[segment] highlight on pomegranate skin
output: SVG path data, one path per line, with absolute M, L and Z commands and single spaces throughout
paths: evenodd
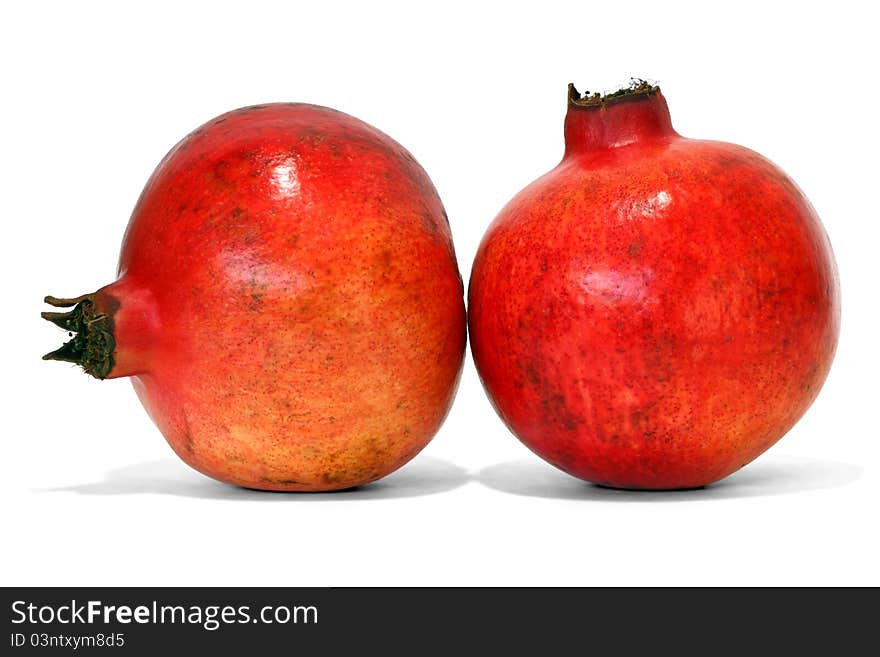
M 48 304 L 64 309 L 42 315 L 76 336 L 46 358 L 77 363 L 97 379 L 131 377 L 138 396 L 174 451 L 192 467 L 217 480 L 252 488 L 285 491 L 322 491 L 358 486 L 385 476 L 414 457 L 437 432 L 452 403 L 462 367 L 466 335 L 463 293 L 447 217 L 431 180 L 406 150 L 382 132 L 342 112 L 307 104 L 269 104 L 235 110 L 206 123 L 177 144 L 154 171 L 135 207 L 123 240 L 117 280 L 92 294 L 66 299 L 46 297 Z
M 831 365 L 838 337 L 840 316 L 838 277 L 830 244 L 814 208 L 790 178 L 766 158 L 739 145 L 684 138 L 674 131 L 666 101 L 658 86 L 639 81 L 613 95 L 581 94 L 570 84 L 564 128 L 565 154 L 558 166 L 522 190 L 503 208 L 486 233 L 475 258 L 469 289 L 469 328 L 473 356 L 486 391 L 502 420 L 525 445 L 550 463 L 577 477 L 606 486 L 639 489 L 697 488 L 724 478 L 766 451 L 796 423 L 817 396 Z

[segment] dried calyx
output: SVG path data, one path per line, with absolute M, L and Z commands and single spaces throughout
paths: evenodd
M 55 307 L 65 308 L 73 306 L 71 310 L 64 312 L 42 312 L 42 317 L 70 333 L 72 338 L 60 348 L 43 356 L 43 360 L 57 360 L 75 363 L 81 366 L 85 372 L 99 379 L 103 379 L 108 376 L 114 365 L 113 352 L 115 348 L 112 313 L 100 312 L 95 308 L 95 302 L 92 294 L 70 299 L 61 299 L 50 296 L 45 297 L 46 303 Z
M 620 89 L 614 92 L 604 94 L 586 91 L 582 94 L 578 92 L 573 83 L 568 84 L 568 100 L 570 105 L 587 108 L 596 107 L 602 107 L 618 101 L 636 97 L 652 95 L 660 92 L 660 88 L 642 79 L 632 78 L 629 86 Z

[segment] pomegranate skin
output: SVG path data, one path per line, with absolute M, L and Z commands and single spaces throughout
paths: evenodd
M 532 451 L 569 474 L 604 486 L 639 489 L 699 488 L 727 476 L 760 455 L 786 433 L 813 402 L 829 371 L 838 338 L 840 311 L 838 278 L 830 245 L 816 213 L 799 188 L 771 162 L 746 148 L 726 143 L 685 139 L 673 131 L 665 99 L 656 86 L 604 99 L 582 99 L 572 87 L 565 128 L 567 150 L 561 164 L 516 195 L 499 214 L 482 240 L 471 272 L 468 315 L 472 352 L 484 387 L 503 422 Z
M 282 491 L 320 491 L 349 488 L 376 480 L 406 463 L 430 441 L 450 409 L 461 371 L 466 335 L 463 291 L 445 211 L 428 176 L 405 149 L 378 130 L 342 112 L 306 104 L 272 104 L 243 108 L 215 118 L 186 137 L 160 162 L 138 201 L 125 234 L 119 264 L 119 279 L 92 296 L 97 309 L 114 303 L 115 363 L 107 378 L 131 376 L 139 398 L 175 452 L 193 468 L 215 479 L 245 487 Z

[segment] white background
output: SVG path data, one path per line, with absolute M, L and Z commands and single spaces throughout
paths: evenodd
M 0 583 L 7 585 L 429 585 L 879 584 L 877 510 L 880 493 L 878 410 L 878 227 L 877 36 L 866 3 L 835 2 L 820 10 L 807 3 L 554 3 L 437 3 L 194 3 L 5 3 L 0 17 L 2 76 L 3 349 L 2 524 Z M 785 168 L 808 194 L 826 225 L 839 261 L 844 301 L 843 328 L 836 363 L 818 402 L 781 443 L 743 471 L 706 490 L 663 494 L 617 492 L 590 487 L 542 463 L 509 434 L 486 402 L 469 354 L 457 400 L 446 423 L 431 445 L 402 471 L 359 491 L 328 495 L 278 495 L 244 491 L 207 480 L 176 459 L 124 380 L 99 382 L 64 364 L 40 362 L 39 355 L 59 345 L 64 333 L 38 318 L 43 295 L 75 296 L 110 282 L 127 217 L 149 173 L 171 145 L 197 125 L 231 108 L 267 101 L 305 101 L 339 108 L 379 127 L 407 147 L 431 175 L 448 210 L 465 281 L 482 232 L 507 199 L 561 158 L 566 85 L 612 91 L 634 75 L 659 81 L 681 134 L 737 142 L 763 153 Z

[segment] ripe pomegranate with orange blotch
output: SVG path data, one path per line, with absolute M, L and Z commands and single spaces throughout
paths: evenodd
M 721 479 L 753 460 L 786 433 L 813 402 L 829 371 L 838 338 L 840 305 L 837 274 L 830 245 L 817 215 L 799 188 L 774 164 L 751 150 L 732 144 L 683 138 L 673 130 L 666 102 L 658 87 L 639 82 L 613 95 L 581 95 L 571 86 L 565 125 L 565 156 L 558 166 L 513 197 L 488 230 L 475 258 L 469 291 L 469 323 L 473 355 L 486 390 L 503 421 L 534 452 L 570 474 L 605 486 L 645 489 L 697 488 Z
M 124 238 L 116 281 L 94 293 L 73 299 L 46 298 L 50 304 L 73 309 L 43 315 L 76 336 L 46 358 L 73 361 L 98 378 L 131 377 L 140 399 L 176 453 L 192 467 L 213 478 L 247 487 L 284 491 L 317 491 L 347 488 L 376 480 L 406 463 L 425 446 L 439 428 L 453 400 L 463 361 L 466 329 L 462 291 L 448 220 L 433 184 L 410 154 L 382 132 L 344 113 L 308 104 L 270 104 L 231 111 L 198 128 L 170 151 L 149 180 L 135 208 Z

